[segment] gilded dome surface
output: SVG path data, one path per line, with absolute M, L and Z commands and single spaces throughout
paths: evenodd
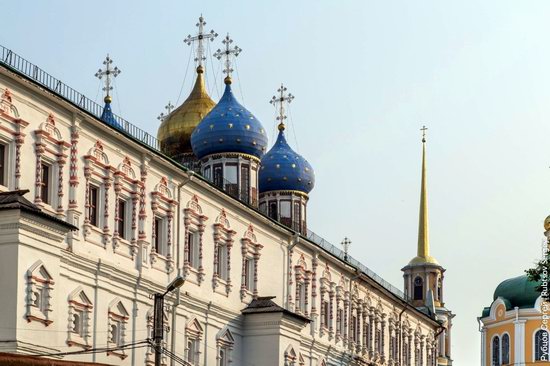
M 192 154 L 191 139 L 191 135 L 194 129 L 216 104 L 210 97 L 205 89 L 204 73 L 203 69 L 200 65 L 197 69 L 197 76 L 195 84 L 188 98 L 163 121 L 160 126 L 156 137 L 160 140 L 161 150 L 170 157 L 174 157 L 183 154 Z
M 550 215 L 548 216 L 547 216 L 544 222 L 544 227 L 545 231 L 546 231 L 550 230 Z

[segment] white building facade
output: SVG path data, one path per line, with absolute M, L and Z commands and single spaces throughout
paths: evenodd
M 212 366 L 244 365 L 317 366 L 340 365 L 437 365 L 442 352 L 437 340 L 445 328 L 432 316 L 416 309 L 404 295 L 328 244 L 321 244 L 291 229 L 237 199 L 161 153 L 153 138 L 123 121 L 119 129 L 100 120 L 101 108 L 60 82 L 57 90 L 41 70 L 3 49 L 0 72 L 0 192 L 30 191 L 23 196 L 31 203 L 8 204 L 0 210 L 0 280 L 2 312 L 0 316 L 0 351 L 30 354 L 60 354 L 73 351 L 102 349 L 102 352 L 65 355 L 66 359 L 125 365 L 153 365 L 153 349 L 144 342 L 152 336 L 152 293 L 162 292 L 178 274 L 186 280 L 182 287 L 165 298 L 165 348 L 178 357 L 163 356 L 164 365 L 184 364 Z

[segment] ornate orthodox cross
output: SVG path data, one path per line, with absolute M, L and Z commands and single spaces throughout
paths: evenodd
M 157 118 L 158 120 L 162 122 L 169 116 L 174 108 L 174 104 L 173 106 L 170 101 L 169 101 L 165 108 L 167 111 L 166 115 L 163 111 Z
M 233 42 L 228 33 L 222 42 L 225 46 L 225 50 L 218 49 L 213 56 L 220 60 L 224 58 L 224 72 L 229 78 L 233 70 L 231 64 L 231 56 L 236 57 L 241 53 L 242 49 L 235 45 L 232 49 L 231 45 Z
M 341 244 L 344 250 L 344 256 L 345 260 L 347 260 L 349 247 L 350 246 L 352 242 L 346 237 L 345 237 Z
M 113 60 L 112 60 L 107 53 L 106 59 L 103 61 L 104 69 L 99 69 L 95 76 L 100 80 L 104 78 L 105 85 L 102 90 L 106 92 L 106 97 L 108 97 L 111 90 L 113 89 L 111 85 L 112 78 L 116 78 L 122 71 L 117 67 L 112 67 Z
M 273 96 L 271 100 L 270 99 L 270 104 L 274 105 L 275 108 L 278 109 L 279 115 L 277 119 L 280 123 L 279 129 L 284 128 L 284 120 L 288 117 L 285 115 L 285 111 L 284 107 L 286 103 L 290 104 L 295 96 L 290 93 L 286 94 L 287 89 L 282 83 L 281 86 L 277 91 L 279 94 L 279 96 Z
M 425 125 L 420 129 L 422 132 L 422 142 L 425 143 L 426 141 L 426 132 L 428 129 Z
M 196 56 L 194 60 L 198 62 L 198 66 L 203 66 L 203 61 L 206 61 L 204 46 L 204 41 L 208 41 L 208 40 L 212 41 L 219 35 L 213 30 L 211 30 L 210 33 L 204 34 L 204 26 L 207 24 L 201 14 L 199 21 L 196 25 L 199 29 L 197 35 L 195 36 L 188 35 L 184 42 L 190 45 L 195 42 L 197 42 L 197 49 Z

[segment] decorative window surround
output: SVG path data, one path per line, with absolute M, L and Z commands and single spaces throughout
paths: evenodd
M 163 321 L 164 335 L 162 343 L 162 347 L 166 349 L 167 345 L 168 333 L 170 332 L 169 319 L 169 314 L 166 305 L 163 311 Z M 146 315 L 147 333 L 149 338 L 153 339 L 154 327 L 154 308 L 150 308 Z M 155 361 L 155 354 L 154 349 L 151 344 L 148 348 L 147 346 L 146 354 L 145 365 L 149 366 L 153 366 Z M 161 365 L 168 365 L 166 354 L 161 356 Z
M 139 199 L 139 191 L 141 182 L 138 180 L 130 159 L 127 155 L 114 173 L 115 209 L 115 220 L 114 231 L 112 240 L 114 252 L 120 253 L 134 259 L 138 252 L 137 237 L 137 207 Z M 119 235 L 117 223 L 120 215 L 118 202 L 121 198 L 125 200 L 127 205 L 132 207 L 126 207 L 127 211 L 131 211 L 131 215 L 125 215 L 126 218 L 131 220 L 131 224 L 125 223 L 127 232 L 125 239 Z M 120 248 L 121 244 L 125 249 L 123 252 Z
M 284 352 L 284 366 L 298 366 L 296 362 L 297 358 L 297 355 L 292 346 L 290 344 Z
M 0 97 L 0 140 L 10 147 L 6 157 L 12 162 L 13 155 L 15 161 L 14 168 L 7 164 L 7 169 L 4 187 L 8 189 L 12 189 L 16 190 L 20 189 L 21 167 L 21 147 L 24 141 L 25 135 L 22 131 L 30 124 L 19 117 L 19 113 L 13 102 L 13 96 L 10 90 L 5 88 Z M 14 181 L 10 180 L 13 175 Z
M 117 298 L 110 303 L 108 314 L 108 323 L 107 346 L 110 348 L 116 348 L 125 344 L 126 326 L 129 318 L 129 314 L 121 301 Z M 119 350 L 115 349 L 107 352 L 107 356 L 112 355 L 124 359 L 128 356 L 125 350 Z
M 35 182 L 35 204 L 42 208 L 47 208 L 41 196 L 42 176 L 42 165 L 44 161 L 51 162 L 52 169 L 51 173 L 50 182 L 57 182 L 50 188 L 52 199 L 55 192 L 58 198 L 50 200 L 51 208 L 59 218 L 64 218 L 65 214 L 63 204 L 63 198 L 64 194 L 63 189 L 63 169 L 66 163 L 68 157 L 67 152 L 71 145 L 69 142 L 64 140 L 56 124 L 54 115 L 50 113 L 45 122 L 40 125 L 38 129 L 34 132 L 35 138 L 36 165 Z M 54 179 L 53 173 L 57 173 L 57 179 Z M 56 188 L 56 192 L 52 188 Z
M 258 265 L 260 256 L 260 252 L 263 246 L 257 242 L 257 240 L 252 224 L 250 224 L 241 241 L 242 263 L 242 279 L 240 295 L 241 300 L 244 301 L 247 297 L 247 295 L 252 295 L 253 298 L 257 298 L 258 294 Z M 246 266 L 248 259 L 253 261 L 253 281 L 251 285 L 251 289 L 247 289 L 246 282 L 246 274 L 247 270 Z
M 227 326 L 223 327 L 216 336 L 216 342 L 217 366 L 229 366 L 232 362 L 231 354 L 234 347 L 235 342 L 234 337 L 231 332 Z M 223 352 L 225 359 L 221 357 L 221 352 Z
M 146 229 L 146 221 L 147 217 L 146 206 L 146 195 L 145 191 L 146 183 L 149 167 L 149 158 L 143 155 L 140 170 L 140 180 L 141 182 L 139 194 L 138 229 L 138 249 L 140 252 L 140 258 L 141 266 L 148 267 L 148 257 L 147 252 L 149 244 L 147 240 Z
M 230 225 L 225 209 L 222 209 L 221 213 L 216 219 L 214 225 L 214 270 L 212 282 L 215 291 L 220 284 L 225 285 L 225 293 L 228 297 L 232 287 L 230 273 L 231 275 L 230 258 L 231 248 L 233 244 L 233 236 L 237 233 L 229 227 Z M 218 272 L 218 261 L 220 260 L 218 257 L 218 246 L 226 246 L 227 250 L 226 261 L 227 280 L 223 280 Z
M 69 295 L 69 308 L 68 335 L 67 344 L 70 346 L 78 346 L 86 349 L 91 348 L 90 340 L 91 336 L 91 326 L 90 322 L 93 306 L 87 295 L 86 295 L 81 286 L 80 286 Z
M 90 222 L 89 211 L 89 187 L 92 180 L 101 183 L 103 197 L 100 197 L 99 201 L 102 201 L 103 211 L 102 220 L 99 221 L 100 225 L 103 224 L 103 229 L 101 233 L 103 247 L 106 248 L 111 242 L 111 237 L 109 225 L 109 192 L 112 182 L 112 171 L 107 154 L 104 151 L 103 145 L 99 140 L 94 145 L 84 157 L 85 164 L 84 173 L 86 181 L 86 198 L 84 228 L 84 235 L 86 239 L 92 234 L 93 226 Z
M 155 187 L 154 191 L 151 194 L 151 206 L 153 213 L 153 217 L 163 217 L 166 221 L 166 233 L 164 234 L 166 241 L 166 255 L 162 255 L 157 253 L 154 245 L 151 246 L 150 257 L 150 262 L 153 268 L 157 268 L 154 264 L 160 259 L 165 263 L 163 271 L 164 269 L 168 274 L 174 270 L 174 263 L 172 251 L 173 229 L 172 231 L 174 209 L 177 205 L 177 201 L 173 200 L 173 195 L 171 191 L 168 187 L 168 182 L 166 177 L 163 177 Z M 152 220 L 152 230 L 153 236 L 152 241 L 154 244 L 155 226 L 155 220 Z
M 323 271 L 320 281 L 320 295 L 321 311 L 320 309 L 321 317 L 320 329 L 319 333 L 321 337 L 327 332 L 330 340 L 332 337 L 332 311 L 331 311 L 333 299 L 333 294 L 331 294 L 332 285 L 331 281 L 331 277 L 330 268 L 327 262 Z M 328 304 L 328 309 L 323 305 L 326 301 Z
M 199 363 L 201 351 L 200 346 L 202 343 L 202 337 L 204 332 L 202 327 L 197 319 L 194 318 L 187 323 L 185 331 L 185 338 L 186 350 L 185 359 L 193 365 L 198 365 Z M 190 343 L 193 344 L 196 349 L 188 349 L 187 345 L 191 339 L 195 341 Z
M 307 265 L 303 254 L 301 254 L 297 264 L 294 268 L 295 275 L 296 289 L 295 297 L 296 299 L 295 312 L 303 315 L 307 317 L 309 316 L 309 294 L 308 296 L 311 272 L 307 269 Z
M 54 321 L 50 319 L 50 313 L 52 312 L 51 299 L 51 293 L 54 286 L 54 282 L 52 277 L 47 270 L 41 260 L 39 260 L 29 268 L 26 275 L 27 279 L 27 288 L 26 301 L 27 311 L 26 316 L 27 322 L 36 321 L 42 323 L 46 326 L 50 325 Z
M 200 285 L 204 279 L 205 274 L 203 264 L 203 236 L 206 225 L 205 224 L 208 219 L 207 215 L 204 215 L 198 199 L 198 195 L 194 195 L 191 199 L 184 210 L 184 236 L 185 240 L 184 249 L 184 274 L 185 278 L 189 278 L 190 272 L 196 270 L 196 277 L 198 285 Z M 193 268 L 188 260 L 188 256 L 191 244 L 188 239 L 190 230 L 195 234 L 193 235 L 198 235 L 198 268 Z

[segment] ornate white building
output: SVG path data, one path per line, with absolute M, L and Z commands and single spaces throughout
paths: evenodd
M 284 105 L 292 99 L 283 86 L 274 101 L 280 112 L 279 138 L 267 154 L 267 134 L 258 120 L 235 100 L 231 90 L 231 58 L 241 51 L 226 38 L 226 50 L 218 52 L 226 64 L 225 92 L 218 104 L 211 101 L 204 87 L 203 46 L 203 21 L 201 17 L 198 37 L 191 37 L 198 45 L 197 83 L 188 99 L 164 119 L 158 140 L 110 112 L 109 82 L 104 106 L 100 106 L 7 49 L 0 47 L 0 192 L 0 307 L 0 351 L 63 357 L 67 359 L 125 365 L 153 364 L 153 350 L 145 341 L 152 336 L 152 293 L 161 292 L 178 274 L 186 280 L 181 289 L 166 296 L 163 364 L 319 366 L 338 365 L 450 365 L 450 313 L 443 305 L 442 267 L 428 260 L 413 260 L 405 269 L 405 293 L 399 291 L 357 261 L 307 230 L 307 200 L 314 183 L 313 168 L 289 147 L 284 136 Z M 109 81 L 114 72 L 108 58 L 103 75 Z M 421 278 L 425 286 L 415 295 L 420 285 L 415 278 Z

